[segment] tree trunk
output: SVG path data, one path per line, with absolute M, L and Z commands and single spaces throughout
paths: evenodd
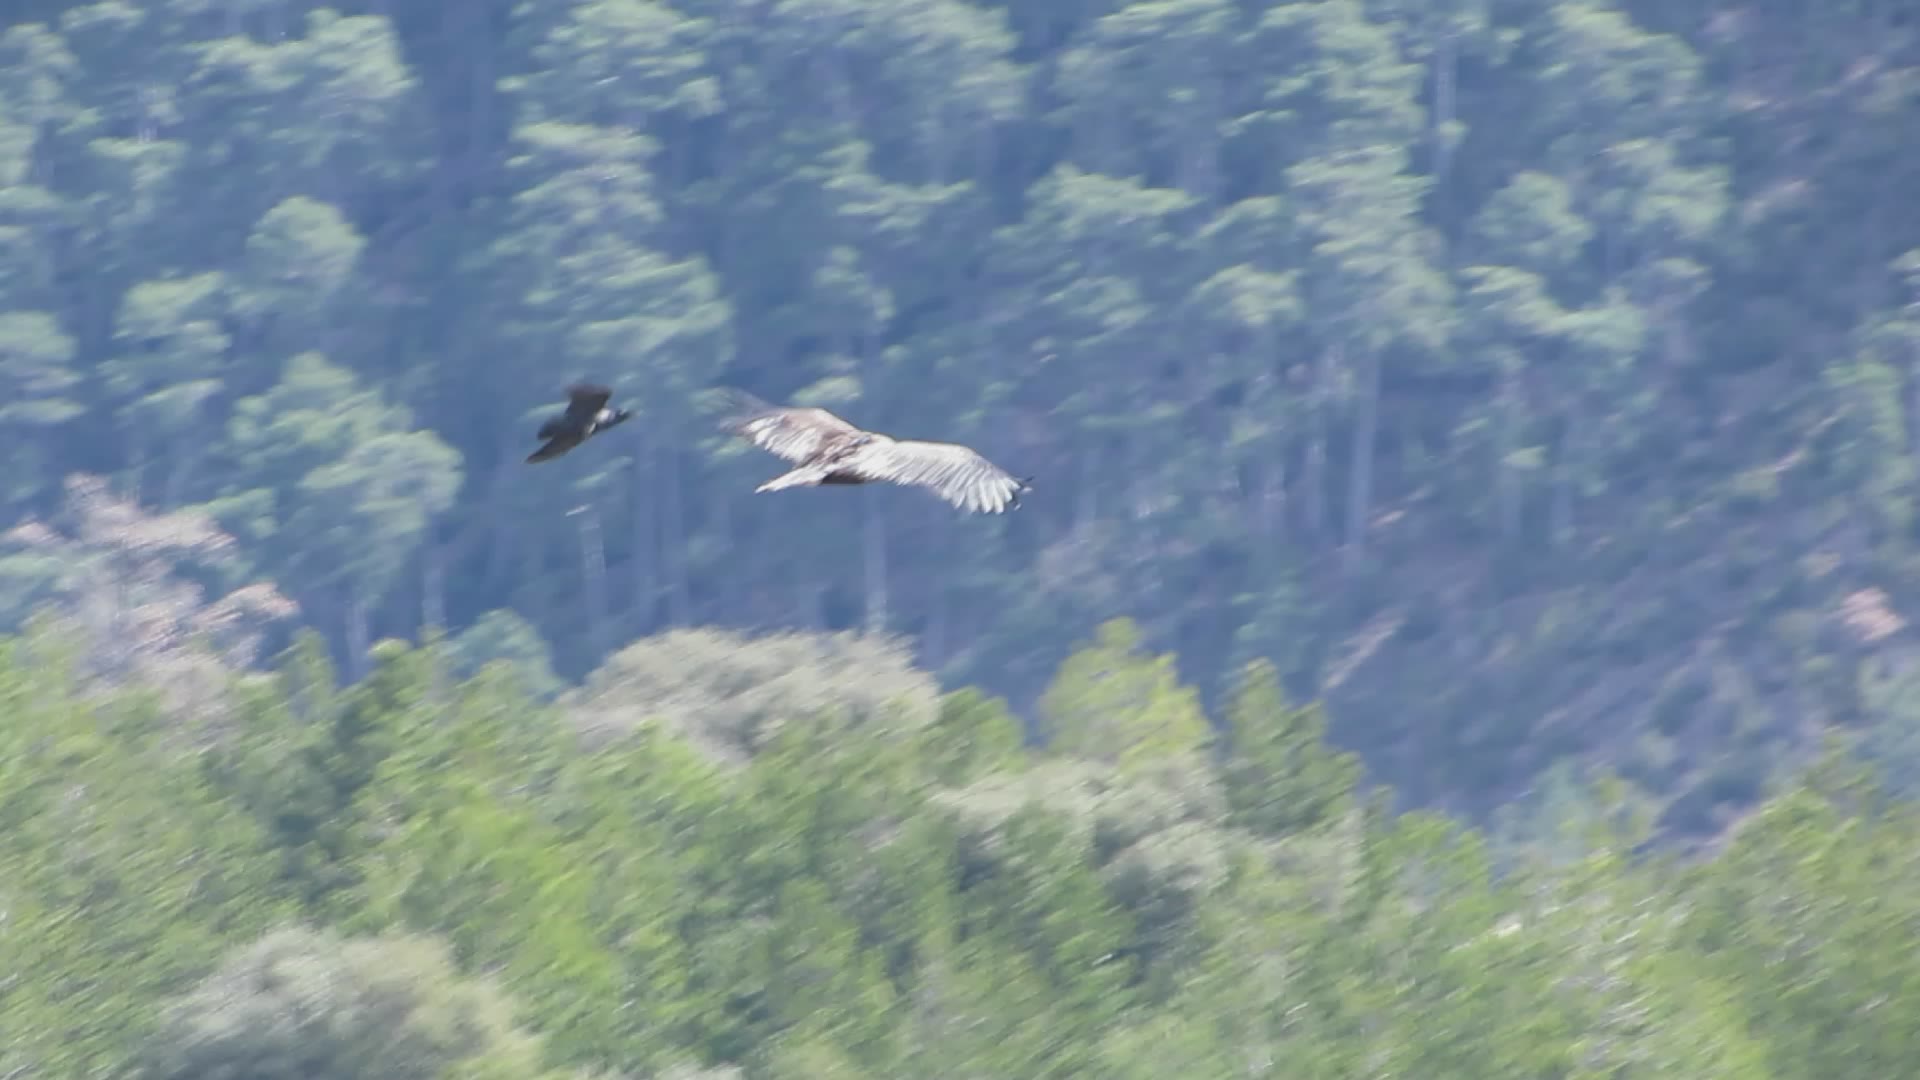
M 632 604 L 635 614 L 633 631 L 641 637 L 651 633 L 657 625 L 659 589 L 657 539 L 657 485 L 649 484 L 648 464 L 655 460 L 654 447 L 646 444 L 632 464 L 631 524 Z
M 1313 388 L 1310 395 L 1312 414 L 1311 434 L 1306 463 L 1306 516 L 1309 535 L 1316 541 L 1323 542 L 1327 535 L 1328 491 L 1326 476 L 1327 463 L 1328 414 L 1331 402 L 1332 375 L 1339 361 L 1339 346 L 1323 349 L 1316 363 Z
M 485 522 L 487 536 L 483 579 L 488 593 L 497 593 L 501 584 L 501 577 L 511 562 L 514 536 L 503 508 L 505 497 L 505 485 L 513 474 L 505 467 L 510 458 L 503 454 L 503 461 L 495 467 L 485 501 L 480 510 Z
M 947 182 L 953 156 L 945 103 L 936 104 L 930 115 L 921 120 L 921 137 L 924 182 L 933 185 L 939 185 Z
M 1573 524 L 1573 486 L 1576 469 L 1576 457 L 1579 452 L 1581 419 L 1579 406 L 1575 405 L 1568 413 L 1556 460 L 1554 492 L 1550 514 L 1550 541 L 1556 548 L 1571 539 Z
M 1287 526 L 1286 507 L 1288 492 L 1286 449 L 1285 444 L 1276 438 L 1270 459 L 1263 465 L 1259 509 L 1259 535 L 1272 542 L 1281 543 L 1286 541 Z
M 1433 101 L 1431 139 L 1433 151 L 1433 175 L 1436 187 L 1436 195 L 1444 198 L 1452 159 L 1452 148 L 1446 143 L 1445 130 L 1456 117 L 1456 101 L 1457 50 L 1453 35 L 1449 33 L 1442 36 L 1436 45 L 1433 63 Z
M 345 632 L 348 670 L 350 680 L 357 682 L 367 674 L 370 646 L 370 621 L 369 606 L 359 585 L 354 585 L 350 594 L 345 615 Z
M 128 438 L 128 465 L 126 473 L 130 489 L 128 497 L 137 504 L 146 505 L 147 473 L 157 462 L 146 446 L 148 440 L 136 438 Z
M 1347 514 L 1347 548 L 1344 561 L 1345 569 L 1350 573 L 1358 569 L 1364 560 L 1366 540 L 1370 523 L 1374 457 L 1382 362 L 1379 354 L 1370 352 L 1361 358 L 1364 369 L 1358 417 L 1353 429 Z
M 1906 432 L 1908 453 L 1914 460 L 1915 466 L 1920 467 L 1920 350 L 1915 350 L 1909 359 L 1907 383 L 1908 406 L 1906 411 L 1904 428 Z
M 864 494 L 864 559 L 866 631 L 871 634 L 885 633 L 888 621 L 888 603 L 885 522 L 883 513 L 878 503 L 879 495 L 870 487 Z
M 680 476 L 677 456 L 670 447 L 662 451 L 660 475 L 662 482 L 662 517 L 663 529 L 661 557 L 668 574 L 669 623 L 674 626 L 687 626 L 690 621 L 690 600 L 685 559 Z
M 1075 529 L 1080 530 L 1091 526 L 1098 516 L 1098 502 L 1097 493 L 1102 455 L 1092 452 L 1081 454 L 1081 473 L 1079 490 L 1076 494 L 1076 514 Z
M 1208 87 L 1209 103 L 1202 116 L 1187 129 L 1187 136 L 1177 149 L 1177 186 L 1210 207 L 1217 203 L 1220 189 L 1219 160 L 1219 117 L 1223 110 L 1218 103 L 1223 95 L 1217 86 Z
M 192 453 L 177 441 L 160 498 L 160 509 L 171 511 L 184 503 L 188 479 L 194 464 Z
M 824 616 L 824 595 L 827 587 L 814 581 L 802 579 L 795 584 L 795 598 L 803 630 L 816 631 L 824 628 L 826 623 Z
M 443 551 L 436 545 L 429 543 L 424 554 L 424 570 L 422 592 L 422 612 L 423 630 L 430 628 L 444 631 L 448 628 L 445 607 L 445 559 Z
M 938 671 L 945 663 L 947 646 L 947 590 L 936 584 L 927 600 L 928 612 L 921 642 L 923 660 L 929 670 Z
M 596 659 L 606 654 L 608 644 L 606 630 L 608 611 L 604 544 L 597 510 L 589 504 L 578 511 L 582 567 L 582 597 L 588 618 L 588 634 L 590 645 Z
M 1503 368 L 1496 409 L 1499 432 L 1496 442 L 1495 469 L 1498 535 L 1503 542 L 1512 542 L 1519 533 L 1521 501 L 1520 477 L 1512 458 L 1518 449 L 1521 418 L 1516 373 L 1509 368 Z
M 498 82 L 493 68 L 492 29 L 489 23 L 488 2 L 474 2 L 460 5 L 449 5 L 446 11 L 458 7 L 468 13 L 470 33 L 466 35 L 467 49 L 471 62 L 467 115 L 469 124 L 467 151 L 470 156 L 469 167 L 471 176 L 481 174 L 492 146 L 493 109 Z

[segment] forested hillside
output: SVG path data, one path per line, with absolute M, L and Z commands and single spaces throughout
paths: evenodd
M 0 605 L 14 626 L 46 600 L 91 592 L 52 544 L 80 544 L 68 480 L 84 473 L 151 516 L 204 509 L 230 539 L 196 581 L 259 602 L 275 648 L 301 623 L 324 632 L 349 676 L 363 674 L 370 641 L 444 626 L 469 662 L 513 655 L 549 689 L 584 676 L 624 643 L 673 628 L 885 629 L 946 684 L 985 686 L 1040 725 L 1039 694 L 1072 644 L 1124 615 L 1216 706 L 1246 660 L 1273 663 L 1296 698 L 1328 702 L 1335 737 L 1410 802 L 1484 814 L 1573 762 L 1605 762 L 1660 802 L 1674 831 L 1715 833 L 1825 727 L 1859 732 L 1893 760 L 1915 761 L 1905 608 L 1920 582 L 1913 544 L 1920 364 L 1920 160 L 1914 19 L 1903 4 L 1400 0 L 1065 2 L 724 0 L 413 4 L 111 0 L 7 4 L 0 57 L 0 517 L 18 526 L 0 570 Z M 750 494 L 779 463 L 718 437 L 699 405 L 720 384 L 828 406 L 875 430 L 970 442 L 1037 486 L 1009 518 L 960 517 L 919 491 L 851 489 Z M 579 375 L 611 382 L 638 418 L 558 463 L 523 466 L 538 419 Z
M 1920 804 L 1889 802 L 1841 755 L 1789 780 L 1710 860 L 1634 860 L 1648 823 L 1603 787 L 1574 809 L 1535 814 L 1518 842 L 1498 842 L 1438 815 L 1393 815 L 1355 788 L 1356 762 L 1323 743 L 1320 709 L 1288 703 L 1264 665 L 1238 672 L 1223 715 L 1231 743 L 1212 744 L 1194 693 L 1120 621 L 1078 645 L 1043 695 L 1053 744 L 1031 751 L 1004 703 L 967 691 L 944 695 L 895 648 L 850 634 L 763 638 L 681 629 L 627 647 L 561 708 L 528 698 L 505 662 L 458 681 L 441 647 L 378 642 L 369 677 L 343 686 L 311 637 L 207 707 L 86 677 L 84 641 L 43 625 L 0 646 L 0 1076 L 41 1080 L 614 1080 L 1068 1080 L 1413 1077 L 1453 1080 L 1878 1080 L 1908 1075 L 1919 1051 Z

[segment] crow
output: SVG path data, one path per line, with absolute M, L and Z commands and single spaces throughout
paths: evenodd
M 628 410 L 607 407 L 612 391 L 604 386 L 582 383 L 567 387 L 569 402 L 564 413 L 551 417 L 542 424 L 536 436 L 546 442 L 524 460 L 528 463 L 538 463 L 562 456 L 589 438 L 625 421 L 633 415 Z

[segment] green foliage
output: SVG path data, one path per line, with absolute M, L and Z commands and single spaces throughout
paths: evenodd
M 1225 710 L 1229 741 L 1222 773 L 1233 824 L 1275 836 L 1332 823 L 1350 810 L 1361 768 L 1352 755 L 1331 750 L 1324 742 L 1325 721 L 1318 703 L 1290 708 L 1271 665 L 1255 661 L 1243 672 L 1241 685 Z
M 816 1076 L 1237 1074 L 1252 1064 L 1330 1080 L 1372 1066 L 1446 1077 L 1632 1075 L 1726 1078 L 1888 1075 L 1914 1052 L 1906 1013 L 1920 981 L 1905 941 L 1918 814 L 1879 791 L 1837 751 L 1747 822 L 1726 852 L 1683 866 L 1630 859 L 1647 830 L 1623 818 L 1618 784 L 1594 787 L 1585 817 L 1559 812 L 1571 843 L 1544 854 L 1516 845 L 1501 861 L 1477 832 L 1436 814 L 1391 815 L 1354 797 L 1355 765 L 1320 740 L 1317 706 L 1288 707 L 1269 668 L 1251 665 L 1229 710 L 1233 744 L 1218 755 L 1175 754 L 1179 768 L 1122 767 L 1055 747 L 1030 760 L 996 706 L 964 690 L 916 738 L 872 739 L 834 702 L 778 725 L 743 764 L 715 764 L 691 734 L 649 724 L 616 741 L 589 740 L 496 668 L 450 683 L 437 647 L 380 642 L 369 677 L 340 687 L 316 635 L 303 635 L 274 678 L 233 684 L 240 723 L 204 742 L 183 740 L 137 689 L 91 691 L 73 680 L 59 639 L 43 633 L 0 648 L 1 947 L 19 960 L 0 1000 L 0 1065 L 49 1075 L 518 1077 L 555 1075 Z M 783 684 L 789 673 L 741 666 L 732 688 Z M 1128 655 L 1124 626 L 1105 642 L 1121 671 L 1159 662 Z M 954 743 L 961 730 L 1005 733 L 968 757 Z
M 59 637 L 39 633 L 0 644 L 0 886 L 7 918 L 0 921 L 0 944 L 10 975 L 0 1001 L 0 1027 L 10 1034 L 0 1050 L 0 1066 L 78 1077 L 115 1072 L 151 1028 L 164 996 L 197 972 L 228 935 L 254 933 L 288 912 L 272 888 L 270 868 L 257 858 L 262 832 L 250 817 L 220 798 L 196 773 L 193 753 L 158 712 L 129 697 L 90 702 L 73 680 L 75 659 Z
M 561 685 L 552 668 L 550 650 L 546 642 L 530 624 L 511 611 L 497 609 L 483 615 L 454 637 L 448 646 L 450 671 L 461 678 L 470 677 L 489 664 L 503 663 L 528 692 L 542 698 L 552 697 L 560 691 Z
M 1210 731 L 1193 690 L 1179 684 L 1171 656 L 1139 656 L 1139 634 L 1131 622 L 1120 618 L 1101 625 L 1094 642 L 1069 658 L 1041 701 L 1051 748 L 1063 754 L 1115 764 L 1124 771 L 1139 769 L 1172 755 L 1200 753 L 1210 741 Z
M 787 725 L 824 716 L 847 727 L 847 735 L 873 741 L 909 738 L 932 723 L 939 712 L 938 685 L 914 667 L 899 642 L 869 636 L 781 634 L 756 638 L 716 630 L 676 631 L 636 642 L 609 659 L 566 702 L 587 729 L 600 737 L 618 737 L 644 724 L 659 723 L 726 760 L 744 760 L 774 741 Z
M 303 929 L 278 930 L 232 954 L 197 986 L 169 1007 L 159 1031 L 140 1053 L 140 1075 L 158 1080 L 223 1075 L 273 1080 L 331 1080 L 379 1075 L 405 1080 L 503 1080 L 541 1075 L 537 1040 L 514 1027 L 506 1003 L 491 987 L 460 978 L 442 946 L 429 939 L 390 938 L 343 941 L 333 934 Z
M 358 860 L 371 840 L 366 790 L 404 735 L 390 702 L 378 701 L 384 686 L 390 686 L 392 673 L 382 671 L 372 681 L 345 694 L 337 692 L 320 637 L 310 631 L 301 633 L 286 660 L 282 695 L 255 695 L 249 700 L 242 736 L 222 750 L 214 775 L 259 817 L 280 864 L 279 874 L 287 893 L 315 917 L 338 917 L 352 911 L 353 900 L 338 897 L 344 889 L 350 896 L 360 883 Z
M 302 353 L 288 360 L 281 379 L 270 391 L 238 402 L 230 433 L 229 480 L 224 494 L 208 508 L 237 531 L 258 542 L 277 578 L 349 602 L 349 634 L 364 633 L 364 604 L 390 586 L 436 514 L 450 506 L 462 481 L 459 455 L 429 431 L 411 429 L 407 412 L 360 388 L 352 373 L 316 353 Z
M 949 787 L 960 786 L 983 774 L 1017 768 L 1021 763 L 1022 734 L 1018 719 L 1007 712 L 1004 702 L 986 697 L 973 689 L 961 689 L 942 696 L 937 720 L 923 734 L 918 752 L 934 781 Z
M 1721 999 L 1749 1016 L 1774 1076 L 1874 1076 L 1913 1051 L 1914 1032 L 1884 1010 L 1909 1006 L 1920 992 L 1920 979 L 1888 949 L 1889 932 L 1913 918 L 1916 818 L 1910 802 L 1869 818 L 1875 803 L 1857 804 L 1843 792 L 1814 787 L 1784 793 L 1743 826 L 1727 853 L 1692 876 L 1687 889 L 1693 903 L 1680 931 L 1701 958 L 1703 974 L 1727 987 Z M 1840 897 L 1874 897 L 1857 905 Z
M 246 239 L 241 269 L 236 273 L 231 302 L 231 312 L 273 352 L 293 352 L 315 339 L 325 327 L 336 296 L 351 282 L 354 266 L 367 244 L 337 208 L 303 196 L 293 196 L 265 212 Z

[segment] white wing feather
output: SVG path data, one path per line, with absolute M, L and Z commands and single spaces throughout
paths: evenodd
M 956 507 L 975 512 L 1001 513 L 1026 485 L 967 446 L 950 443 L 888 439 L 883 437 L 859 449 L 838 466 L 868 480 L 926 487 Z
M 816 454 L 828 439 L 858 434 L 858 429 L 822 408 L 770 408 L 734 421 L 729 426 L 731 431 L 762 449 L 794 463 L 804 462 Z

